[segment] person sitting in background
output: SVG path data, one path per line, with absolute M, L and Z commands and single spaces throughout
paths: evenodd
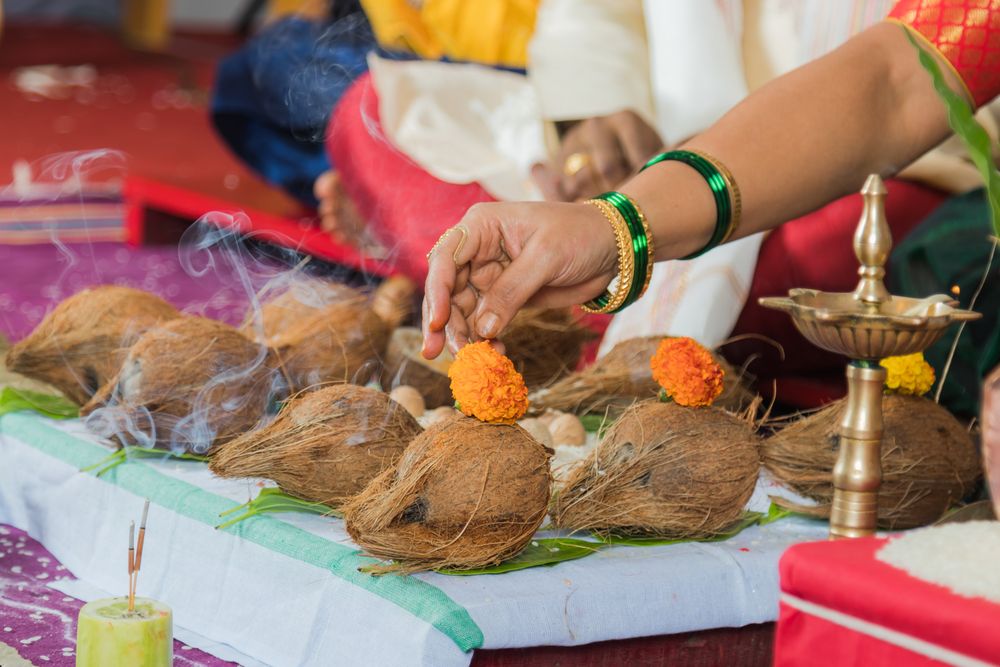
M 828 55 L 779 78 L 750 95 L 714 125 L 684 143 L 684 161 L 676 153 L 665 156 L 617 188 L 645 213 L 657 262 L 683 258 L 710 250 L 724 238 L 738 240 L 768 230 L 859 188 L 868 173 L 893 174 L 945 139 L 949 133 L 947 114 L 908 37 L 936 48 L 950 85 L 978 107 L 1000 94 L 1000 69 L 981 53 L 981 45 L 1000 42 L 1000 3 L 977 0 L 950 1 L 946 17 L 940 0 L 903 0 L 894 7 L 890 20 L 868 29 Z M 434 359 L 447 344 L 454 351 L 470 340 L 496 338 L 522 305 L 557 307 L 591 301 L 602 295 L 621 270 L 615 234 L 601 209 L 589 203 L 510 203 L 476 205 L 431 251 L 424 304 L 424 355 Z M 742 207 L 725 209 L 706 187 L 706 178 L 687 161 L 692 160 L 727 183 L 731 205 L 738 187 Z M 819 259 L 830 249 L 813 247 Z M 645 276 L 635 274 L 641 288 Z
M 489 0 L 472 4 L 454 0 L 426 0 L 415 4 L 404 0 L 332 0 L 324 11 L 286 18 L 269 26 L 242 49 L 220 63 L 212 104 L 212 117 L 215 128 L 230 148 L 268 181 L 281 187 L 305 204 L 317 208 L 324 228 L 356 243 L 365 243 L 364 227 L 349 200 L 341 196 L 338 177 L 323 144 L 330 115 L 347 88 L 368 69 L 368 57 L 373 51 L 392 59 L 420 59 L 478 63 L 515 69 L 524 67 L 526 43 L 532 31 L 537 0 Z

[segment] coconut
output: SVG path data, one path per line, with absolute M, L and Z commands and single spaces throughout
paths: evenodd
M 381 378 L 382 387 L 388 391 L 402 385 L 411 386 L 418 390 L 423 397 L 427 408 L 433 408 L 452 405 L 454 401 L 451 391 L 448 370 L 454 357 L 446 351 L 433 360 L 424 359 L 421 353 L 423 337 L 419 329 L 407 327 L 396 328 L 389 341 Z
M 70 399 L 80 404 L 86 403 L 94 393 L 117 373 L 129 348 L 144 331 L 159 324 L 181 316 L 175 308 L 155 295 L 135 289 L 108 285 L 84 290 L 62 301 L 42 321 L 29 336 L 11 348 L 7 354 L 6 365 L 9 370 L 56 387 Z
M 593 337 L 593 333 L 581 325 L 570 309 L 553 309 L 525 308 L 518 312 L 501 336 L 507 355 L 524 378 L 526 384 L 531 388 L 547 386 L 573 371 L 579 362 L 584 344 Z
M 754 489 L 759 472 L 759 441 L 749 421 L 717 408 L 685 408 L 672 403 L 650 400 L 635 404 L 625 412 L 594 451 L 570 472 L 554 503 L 553 516 L 559 527 L 671 538 L 705 538 L 722 534 L 741 518 Z
M 545 517 L 549 496 L 549 458 L 552 452 L 517 425 L 486 424 L 470 418 L 458 417 L 433 425 L 412 441 L 395 467 L 380 474 L 344 508 L 347 528 L 354 541 L 375 557 L 394 561 L 384 569 L 400 571 L 446 568 L 468 569 L 496 564 L 517 554 L 529 541 Z
M 931 523 L 942 515 L 949 507 L 972 491 L 981 473 L 981 469 L 972 438 L 966 428 L 944 408 L 925 398 L 890 395 L 883 397 L 882 485 L 879 492 L 878 527 L 889 530 L 910 528 Z M 765 441 L 763 447 L 764 464 L 777 478 L 805 496 L 820 501 L 817 507 L 792 506 L 786 501 L 777 501 L 797 511 L 828 518 L 834 491 L 832 475 L 839 448 L 839 424 L 845 408 L 845 400 L 833 403 L 809 416 L 796 420 Z
M 201 454 L 252 429 L 265 414 L 273 396 L 278 374 L 267 349 L 251 341 L 233 328 L 219 322 L 199 317 L 184 317 L 166 323 L 143 334 L 129 351 L 120 371 L 81 410 L 81 415 L 91 415 L 104 405 L 108 408 L 92 418 L 91 425 L 105 428 L 123 444 L 189 451 Z
M 260 430 L 248 433 L 219 447 L 210 462 L 210 470 L 222 477 L 259 477 L 274 480 L 285 492 L 303 499 L 338 507 L 362 490 L 368 482 L 397 459 L 411 440 L 422 431 L 417 423 L 405 409 L 382 392 L 354 385 L 333 385 L 300 395 L 288 401 L 274 421 Z
M 339 302 L 359 299 L 364 296 L 360 291 L 347 285 L 315 279 L 299 278 L 285 285 L 283 290 L 265 300 L 259 310 L 251 310 L 240 330 L 246 337 L 265 343 L 298 325 L 303 318 L 313 315 L 317 311 Z
M 366 295 L 349 287 L 302 281 L 291 285 L 285 292 L 261 306 L 259 319 L 251 317 L 242 330 L 250 337 L 272 348 L 293 392 L 305 391 L 330 383 L 367 382 L 384 353 L 390 330 L 390 323 L 378 316 Z
M 661 389 L 652 376 L 650 361 L 663 337 L 642 337 L 622 341 L 590 367 L 567 377 L 546 388 L 536 392 L 530 397 L 532 411 L 556 410 L 583 414 L 593 412 L 616 416 L 635 401 L 655 397 Z M 733 411 L 740 411 L 753 401 L 753 394 L 743 381 L 744 373 L 735 369 L 718 354 L 713 352 L 714 359 L 725 371 L 723 390 L 713 405 Z

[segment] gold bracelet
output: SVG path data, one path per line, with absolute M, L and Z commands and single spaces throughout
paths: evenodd
M 609 290 L 596 299 L 580 306 L 586 312 L 594 314 L 610 313 L 620 308 L 626 300 L 634 277 L 635 267 L 631 245 L 631 235 L 628 230 L 627 223 L 615 207 L 603 200 L 587 200 L 587 203 L 595 206 L 599 209 L 610 224 L 615 235 L 618 250 L 619 268 L 615 290 L 613 294 Z
M 647 248 L 647 262 L 643 285 L 636 299 L 641 298 L 647 290 L 651 281 L 652 272 L 655 261 L 655 249 L 653 236 L 647 220 L 641 208 L 636 204 L 635 200 L 623 193 L 618 193 L 630 203 L 635 210 L 645 232 Z
M 729 224 L 725 233 L 719 243 L 720 245 L 726 242 L 730 239 L 737 228 L 741 219 L 742 205 L 741 192 L 730 170 L 722 163 L 714 157 L 699 149 L 688 148 L 686 150 L 701 156 L 715 167 L 721 175 L 727 186 L 730 197 L 731 207 L 732 211 Z

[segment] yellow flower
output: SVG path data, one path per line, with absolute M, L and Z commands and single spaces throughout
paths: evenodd
M 653 377 L 663 389 L 666 396 L 670 398 L 679 405 L 691 407 L 709 406 L 722 393 L 724 372 L 708 350 L 693 339 L 685 337 L 664 338 L 650 362 Z
M 880 361 L 880 365 L 888 370 L 884 386 L 888 392 L 897 394 L 919 396 L 929 392 L 935 381 L 935 371 L 925 360 L 921 352 L 908 355 L 887 358 Z
M 528 391 L 522 376 L 518 373 L 510 359 L 499 353 L 486 341 L 465 345 L 458 353 L 448 372 L 451 382 L 451 390 L 459 409 L 468 416 L 475 417 L 485 422 L 513 423 L 525 414 L 528 406 Z

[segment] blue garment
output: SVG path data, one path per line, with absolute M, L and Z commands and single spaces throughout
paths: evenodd
M 294 17 L 278 21 L 247 43 L 241 50 L 225 59 L 219 65 L 211 108 L 212 120 L 218 132 L 233 151 L 267 181 L 281 187 L 305 204 L 315 206 L 317 202 L 313 194 L 313 184 L 318 176 L 332 168 L 324 146 L 327 122 L 334 106 L 354 80 L 367 70 L 366 55 L 377 46 L 375 37 L 363 13 L 359 9 L 325 22 L 316 22 Z

